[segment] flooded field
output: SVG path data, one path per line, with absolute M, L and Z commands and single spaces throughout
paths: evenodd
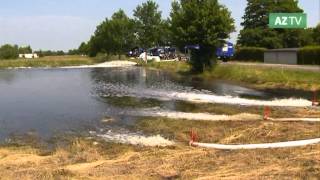
M 79 69 L 46 69 L 0 70 L 0 141 L 5 142 L 16 136 L 33 133 L 43 139 L 47 139 L 60 134 L 81 134 L 94 135 L 122 142 L 121 137 L 139 137 L 144 135 L 140 132 L 136 132 L 131 128 L 139 117 L 163 117 L 172 118 L 179 117 L 192 119 L 192 114 L 187 113 L 204 104 L 209 104 L 217 106 L 225 104 L 234 108 L 271 106 L 280 107 L 284 106 L 297 107 L 306 107 L 311 106 L 312 93 L 300 91 L 286 91 L 282 90 L 276 91 L 259 91 L 223 81 L 204 82 L 200 79 L 185 78 L 174 76 L 168 73 L 136 67 L 129 68 Z M 218 110 L 210 111 L 212 115 L 202 114 L 208 112 L 199 110 L 195 115 L 207 118 L 214 118 L 213 114 L 220 114 Z

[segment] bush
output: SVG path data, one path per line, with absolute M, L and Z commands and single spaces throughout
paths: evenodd
M 0 60 L 3 59 L 14 59 L 18 58 L 19 54 L 18 53 L 18 46 L 14 45 L 16 46 L 14 46 L 7 44 L 0 47 Z
M 266 49 L 265 48 L 251 47 L 239 47 L 241 48 L 237 48 L 236 51 L 234 58 L 235 60 L 240 61 L 246 61 L 244 62 L 251 61 L 260 62 L 264 62 L 264 53 Z
M 100 63 L 108 61 L 119 60 L 125 60 L 128 58 L 124 55 L 109 55 L 105 53 L 99 53 L 93 58 L 96 63 Z
M 306 47 L 299 49 L 298 54 L 298 64 L 303 65 L 320 65 L 320 46 L 313 46 L 309 47 Z

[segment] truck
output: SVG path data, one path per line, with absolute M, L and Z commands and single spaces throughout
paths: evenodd
M 225 62 L 230 59 L 234 56 L 234 47 L 233 43 L 229 42 L 228 42 L 226 43 L 225 43 L 223 47 L 218 48 L 216 51 L 216 55 L 218 58 L 219 59 L 223 60 Z

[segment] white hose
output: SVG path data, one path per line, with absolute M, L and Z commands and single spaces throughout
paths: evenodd
M 269 118 L 266 120 L 275 121 L 290 122 L 300 121 L 311 122 L 320 122 L 320 118 L 279 118 L 275 119 L 273 118 Z
M 190 142 L 190 145 L 198 147 L 209 148 L 225 150 L 232 150 L 251 149 L 266 149 L 281 148 L 294 147 L 298 147 L 303 146 L 316 144 L 320 143 L 320 138 L 316 138 L 318 139 L 303 140 L 297 141 L 292 141 L 275 143 L 257 144 L 251 144 L 233 145 L 213 144 L 206 143 Z

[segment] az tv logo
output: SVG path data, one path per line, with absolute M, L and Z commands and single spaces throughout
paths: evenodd
M 303 13 L 270 13 L 269 16 L 269 27 L 272 28 L 307 28 L 307 15 Z

